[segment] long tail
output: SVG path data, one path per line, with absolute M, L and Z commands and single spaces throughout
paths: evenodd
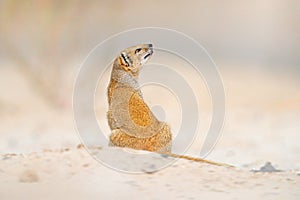
M 233 166 L 228 164 L 215 162 L 213 161 L 207 160 L 200 158 L 193 157 L 184 155 L 180 155 L 171 153 L 165 153 L 165 155 L 166 155 L 177 158 L 182 158 L 187 160 L 191 160 L 192 161 L 205 163 L 218 166 L 231 167 L 235 167 Z

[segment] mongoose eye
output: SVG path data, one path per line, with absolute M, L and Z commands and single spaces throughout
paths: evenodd
M 143 49 L 139 48 L 135 50 L 135 54 L 139 53 L 139 52 Z

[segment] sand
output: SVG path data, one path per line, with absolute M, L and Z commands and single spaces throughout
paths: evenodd
M 160 161 L 165 158 L 158 154 L 151 154 L 151 163 L 144 163 L 144 173 L 136 174 L 122 172 L 106 167 L 97 161 L 82 147 L 72 147 L 74 148 L 56 149 L 47 149 L 41 152 L 25 154 L 2 154 L 0 158 L 1 190 L 0 199 L 71 199 L 75 200 L 80 199 L 172 199 L 198 199 L 203 198 L 216 199 L 297 199 L 300 195 L 300 172 L 294 171 L 268 172 L 255 172 L 235 167 L 227 167 L 217 166 L 180 159 L 171 165 L 161 170 L 155 170 L 156 164 Z M 94 151 L 103 152 L 116 159 L 122 154 L 122 149 L 102 148 Z

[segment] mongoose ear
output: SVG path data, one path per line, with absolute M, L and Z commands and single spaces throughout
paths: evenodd
M 121 57 L 123 65 L 124 64 L 128 67 L 130 67 L 132 65 L 132 61 L 131 60 L 128 56 L 126 52 L 121 52 Z

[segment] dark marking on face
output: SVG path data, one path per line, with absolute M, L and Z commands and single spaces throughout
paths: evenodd
M 131 66 L 132 64 L 132 62 L 125 52 L 122 52 L 121 55 L 124 61 L 127 65 L 127 66 Z
M 144 55 L 144 59 L 148 59 L 146 58 L 148 57 L 152 54 L 148 53 L 145 57 Z

